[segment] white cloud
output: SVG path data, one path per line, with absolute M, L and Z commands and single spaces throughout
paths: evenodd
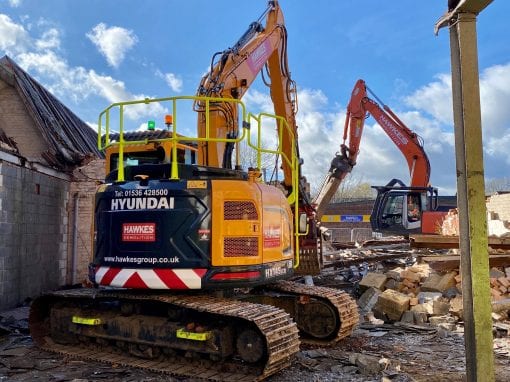
M 273 104 L 269 95 L 254 89 L 249 89 L 244 95 L 242 101 L 246 106 L 247 109 L 253 113 L 258 113 L 262 111 L 269 113 L 273 113 Z
M 441 123 L 453 125 L 452 97 L 451 90 L 451 76 L 446 74 L 440 74 L 436 76 L 437 81 L 432 82 L 414 92 L 413 94 L 405 98 L 406 104 L 428 113 Z
M 127 91 L 124 83 L 109 76 L 98 75 L 95 71 L 91 70 L 88 73 L 88 80 L 91 87 L 98 94 L 107 100 L 112 103 L 135 100 L 142 100 L 150 97 L 143 94 L 134 95 Z M 127 105 L 124 110 L 125 115 L 132 120 L 136 120 L 145 117 L 161 116 L 169 112 L 168 110 L 159 103 L 142 104 Z
M 345 109 L 331 103 L 322 91 L 315 89 L 299 89 L 299 111 L 297 117 L 300 154 L 304 161 L 303 173 L 311 184 L 313 192 L 317 190 L 328 172 L 331 161 L 343 142 L 343 133 L 345 118 Z M 399 178 L 405 183 L 409 183 L 410 177 L 407 163 L 403 155 L 373 118 L 366 120 L 356 165 L 351 173 L 343 182 L 367 182 L 373 185 L 384 185 L 394 178 Z M 431 160 L 438 168 L 446 163 L 445 173 L 454 174 L 453 147 L 453 134 L 441 130 L 440 124 L 437 120 L 428 118 L 417 111 L 397 112 L 398 116 L 413 130 L 425 139 L 425 148 Z M 273 105 L 269 95 L 253 90 L 249 90 L 243 99 L 249 111 L 256 112 L 263 111 L 272 113 Z M 438 176 L 444 171 L 437 171 Z
M 163 73 L 159 70 L 155 70 L 155 75 L 165 80 L 165 81 L 172 91 L 179 93 L 182 89 L 183 83 L 182 79 L 177 75 L 173 73 Z
M 485 135 L 489 138 L 496 138 L 501 136 L 507 134 L 510 127 L 510 99 L 510 63 L 505 65 L 496 65 L 486 69 L 480 74 L 480 100 L 481 104 L 483 128 Z
M 9 16 L 4 14 L 0 14 L 0 50 L 5 52 L 10 55 L 14 55 L 27 49 L 30 44 L 30 38 L 27 32 L 23 26 L 15 23 Z
M 342 136 L 336 132 L 341 126 L 335 122 L 338 116 L 333 113 L 323 110 L 328 104 L 327 97 L 319 90 L 304 89 L 299 91 L 299 111 L 297 115 L 298 134 L 300 154 L 304 161 L 303 173 L 315 189 L 326 175 L 335 152 L 339 150 L 340 141 L 335 138 Z M 243 98 L 247 110 L 256 114 L 260 112 L 273 113 L 273 103 L 269 95 L 250 88 Z M 264 128 L 263 141 L 264 147 L 273 149 L 276 136 L 275 124 L 271 123 L 271 130 Z M 255 134 L 255 128 L 252 126 L 252 134 Z
M 28 71 L 42 75 L 49 81 L 48 88 L 53 93 L 58 96 L 70 97 L 74 102 L 82 101 L 91 96 L 99 96 L 111 103 L 135 100 L 142 100 L 150 97 L 144 94 L 133 94 L 126 89 L 124 82 L 115 79 L 110 76 L 101 75 L 92 70 L 88 70 L 82 67 L 70 67 L 66 61 L 55 53 L 51 51 L 47 51 L 42 53 L 36 53 L 32 52 L 20 54 L 16 59 L 19 65 Z M 147 105 L 143 104 L 138 105 L 126 106 L 125 111 L 125 116 L 133 120 L 146 117 L 160 116 L 168 112 L 161 104 L 156 103 L 152 103 Z
M 165 73 L 164 77 L 169 87 L 175 92 L 180 92 L 182 88 L 183 83 L 181 79 L 174 74 L 172 73 Z
M 506 106 L 510 104 L 510 63 L 502 65 L 496 65 L 482 70 L 480 74 L 480 99 L 485 169 L 485 174 L 493 178 L 506 176 L 509 172 L 510 158 L 508 154 L 508 144 L 510 144 L 510 108 Z M 419 89 L 406 99 L 407 104 L 417 108 L 416 114 L 423 120 L 416 122 L 420 132 L 426 140 L 426 150 L 432 158 L 432 174 L 437 174 L 445 163 L 452 167 L 455 161 L 454 148 L 451 85 L 451 76 L 444 74 L 437 76 L 437 80 Z M 438 146 L 442 146 L 443 152 L 438 161 L 435 156 Z M 432 115 L 432 119 L 425 118 L 421 111 Z M 453 176 L 448 182 L 455 185 L 455 180 Z
M 43 33 L 40 39 L 35 41 L 36 48 L 40 50 L 51 49 L 55 49 L 60 47 L 60 35 L 59 31 L 55 28 L 50 28 Z
M 95 92 L 91 87 L 88 78 L 88 73 L 86 69 L 82 67 L 70 67 L 63 58 L 51 50 L 41 52 L 27 52 L 21 54 L 16 57 L 16 61 L 20 66 L 33 75 L 36 74 L 45 77 L 45 86 L 58 97 L 67 97 L 76 102 L 82 101 Z
M 93 96 L 98 96 L 111 103 L 152 98 L 144 94 L 134 94 L 127 90 L 124 83 L 109 76 L 105 76 L 80 66 L 72 67 L 61 55 L 56 52 L 60 47 L 60 31 L 45 20 L 39 20 L 38 27 L 45 28 L 40 37 L 36 39 L 32 38 L 23 26 L 12 21 L 8 16 L 0 14 L 0 50 L 4 50 L 8 54 L 25 70 L 32 75 L 42 77 L 44 86 L 58 97 L 69 99 L 76 103 L 81 102 Z M 153 118 L 167 113 L 167 109 L 160 104 L 152 103 L 147 105 L 143 104 L 125 107 L 125 117 L 134 120 L 147 117 Z
M 321 90 L 305 89 L 303 90 L 299 90 L 298 96 L 298 100 L 299 108 L 300 112 L 306 113 L 316 111 L 318 111 L 318 109 L 322 109 L 328 105 L 328 100 L 325 94 Z
M 19 7 L 21 5 L 22 1 L 23 0 L 8 0 L 10 6 L 14 8 Z
M 92 41 L 107 60 L 108 64 L 116 68 L 118 67 L 124 59 L 126 54 L 138 41 L 138 39 L 134 32 L 121 27 L 116 26 L 108 27 L 105 23 L 100 23 L 93 28 L 86 36 Z

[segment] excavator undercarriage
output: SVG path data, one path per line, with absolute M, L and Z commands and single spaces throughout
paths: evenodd
M 263 379 L 289 366 L 293 355 L 299 350 L 300 342 L 298 331 L 302 334 L 302 342 L 325 345 L 334 343 L 351 333 L 358 320 L 357 305 L 346 293 L 334 289 L 302 285 L 294 282 L 282 281 L 247 294 L 243 292 L 230 298 L 216 297 L 202 293 L 170 294 L 87 288 L 59 291 L 42 296 L 33 302 L 30 314 L 31 334 L 36 344 L 43 349 L 72 357 L 137 367 L 179 376 L 185 376 L 218 381 L 250 381 Z

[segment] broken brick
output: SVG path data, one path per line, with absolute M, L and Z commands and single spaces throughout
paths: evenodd
M 390 289 L 388 289 L 381 293 L 378 300 L 376 304 L 376 309 L 381 312 L 385 314 L 389 319 L 396 321 L 400 320 L 403 313 L 409 309 L 410 297 L 403 294 Z

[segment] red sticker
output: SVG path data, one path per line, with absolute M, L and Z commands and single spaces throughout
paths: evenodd
M 122 227 L 122 241 L 151 242 L 156 241 L 156 223 L 124 223 Z
M 281 244 L 281 228 L 278 226 L 271 226 L 267 227 L 264 227 L 263 238 L 263 244 L 264 248 L 272 248 L 279 247 Z

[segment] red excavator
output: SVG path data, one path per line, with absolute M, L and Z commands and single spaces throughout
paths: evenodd
M 376 232 L 408 236 L 409 234 L 418 233 L 437 234 L 447 210 L 456 205 L 440 206 L 438 192 L 436 188 L 430 186 L 430 164 L 423 147 L 423 142 L 420 136 L 411 130 L 396 116 L 394 112 L 377 97 L 366 85 L 361 79 L 356 82 L 348 105 L 344 129 L 343 142 L 340 148 L 340 152 L 335 155 L 327 176 L 314 202 L 316 206 L 317 218 L 320 221 L 326 207 L 342 181 L 355 165 L 358 155 L 365 120 L 370 114 L 374 118 L 405 157 L 408 165 L 410 176 L 410 182 L 409 186 L 400 180 L 394 179 L 384 186 L 374 186 L 378 193 L 376 198 L 371 216 L 372 229 Z M 368 92 L 376 99 L 369 98 Z
M 311 204 L 303 187 L 295 115 L 297 107 L 295 89 L 287 64 L 287 35 L 282 12 L 277 1 L 270 1 L 261 19 L 253 24 L 234 46 L 214 55 L 210 70 L 201 81 L 196 95 L 122 102 L 112 105 L 100 114 L 98 144 L 106 153 L 105 182 L 97 189 L 94 216 L 94 252 L 88 276 L 95 287 L 54 292 L 35 299 L 31 307 L 30 330 L 35 343 L 45 349 L 72 356 L 146 368 L 185 377 L 221 381 L 243 381 L 260 380 L 288 366 L 301 341 L 329 345 L 350 334 L 358 321 L 357 304 L 348 294 L 340 290 L 307 285 L 289 280 L 297 273 L 310 273 L 319 266 L 320 245 Z M 156 103 L 172 112 L 163 120 L 167 128 L 143 132 L 125 132 L 125 115 L 130 107 L 141 108 Z M 275 115 L 249 113 L 240 99 L 261 70 L 270 89 Z M 274 173 L 280 173 L 283 181 L 262 178 L 262 161 L 267 155 L 275 159 Z M 197 134 L 192 134 L 186 112 L 198 114 Z M 243 167 L 242 163 L 247 157 L 254 158 L 249 167 Z M 112 134 L 114 120 L 119 123 Z M 259 21 L 266 16 L 265 26 Z

